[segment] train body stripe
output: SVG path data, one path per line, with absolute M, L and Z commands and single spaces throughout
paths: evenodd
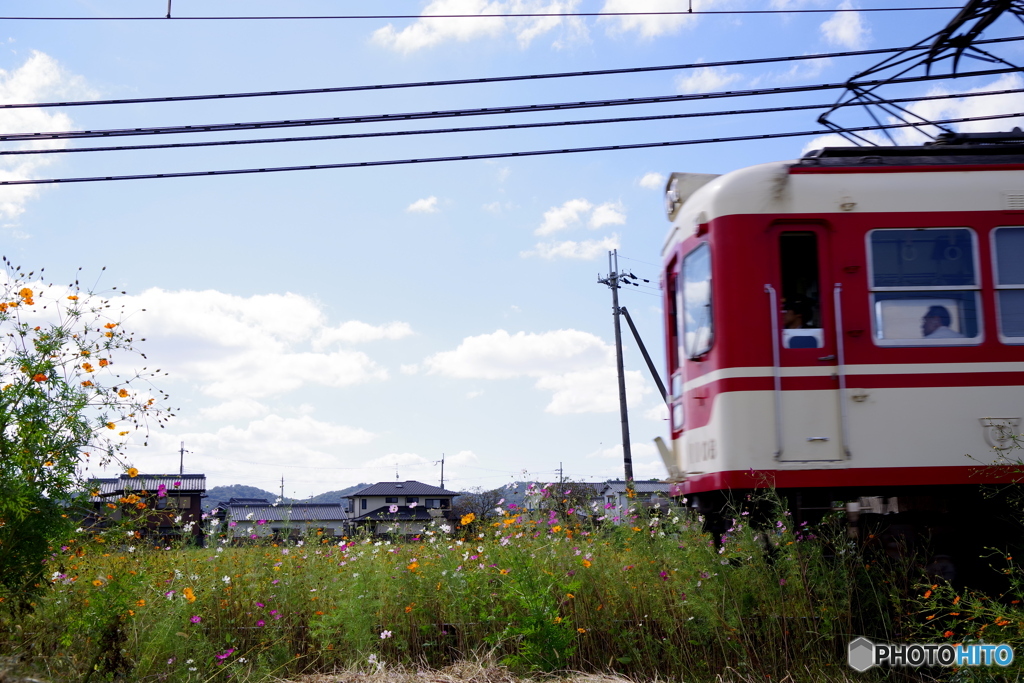
M 683 495 L 707 491 L 732 489 L 737 490 L 772 487 L 779 489 L 816 487 L 854 487 L 872 489 L 901 486 L 961 485 L 970 483 L 974 485 L 1019 482 L 1023 476 L 1018 467 L 943 466 L 933 467 L 844 468 L 741 471 L 729 471 L 689 475 L 687 480 L 673 485 L 673 495 Z

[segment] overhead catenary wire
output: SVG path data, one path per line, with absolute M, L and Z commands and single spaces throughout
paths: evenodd
M 787 94 L 842 89 L 848 87 L 845 82 L 715 92 L 556 103 L 536 104 L 417 112 L 279 120 L 272 121 L 182 125 L 117 129 L 1 134 L 0 141 L 15 141 L 98 138 L 254 130 L 394 121 L 403 121 L 571 110 L 646 104 L 698 101 L 727 98 Z M 929 75 L 885 80 L 884 84 L 903 84 L 950 79 L 950 75 L 933 74 Z M 957 78 L 984 76 L 1020 72 L 1016 66 L 956 74 Z M 881 85 L 883 81 L 862 83 L 865 87 Z
M 693 112 L 632 117 L 624 117 L 482 126 L 408 130 L 275 138 L 266 138 L 176 143 L 57 148 L 9 150 L 0 150 L 0 156 L 51 154 L 64 154 L 68 153 L 151 150 L 298 142 L 324 141 L 474 132 L 492 132 L 555 127 L 644 122 L 739 115 L 780 113 L 829 108 L 833 103 L 814 104 L 706 112 Z M 1024 88 L 993 91 L 972 92 L 890 99 L 892 103 L 914 102 L 1014 94 L 1024 93 Z
M 717 143 L 828 135 L 834 133 L 827 128 L 810 131 L 800 131 L 699 139 L 555 149 L 522 151 L 405 159 L 366 161 L 294 166 L 198 171 L 42 179 L 32 179 L 0 181 L 0 186 L 64 184 L 94 182 L 218 176 L 297 171 L 376 167 L 457 161 L 482 160 L 505 158 L 519 158 L 565 154 L 608 151 L 616 151 Z M 1005 119 L 1022 117 L 1021 112 L 974 117 L 965 117 L 929 122 L 935 125 Z M 915 127 L 911 122 L 897 124 L 854 127 L 847 130 L 859 132 L 875 130 Z
M 960 6 L 932 6 L 928 7 L 884 8 L 783 9 L 765 10 L 706 10 L 623 12 L 503 13 L 471 14 L 435 14 L 401 15 L 397 14 L 357 15 L 275 15 L 261 16 L 257 15 L 239 16 L 125 16 L 103 17 L 64 16 L 49 17 L 45 16 L 0 16 L 0 20 L 65 21 L 240 21 L 265 20 L 402 20 L 447 19 L 543 18 L 658 16 L 769 15 L 810 14 L 824 14 L 858 12 L 874 12 L 938 11 L 961 10 Z
M 796 61 L 802 61 L 897 53 L 913 50 L 926 51 L 927 47 L 910 46 L 898 48 L 883 48 L 867 50 L 724 61 L 597 70 L 458 79 L 381 84 L 212 94 L 93 100 L 33 103 L 12 103 L 0 104 L 0 109 L 75 107 L 236 99 L 246 98 L 375 91 L 397 89 L 479 84 L 641 73 L 704 68 L 730 67 Z M 975 45 L 1011 42 L 1024 40 L 1024 36 L 1001 38 L 975 41 Z

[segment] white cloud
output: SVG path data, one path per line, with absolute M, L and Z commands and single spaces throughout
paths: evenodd
M 39 51 L 32 51 L 28 59 L 14 71 L 0 70 L 0 104 L 61 100 L 94 99 L 96 94 L 81 77 L 70 74 L 53 58 Z M 59 131 L 74 129 L 74 124 L 68 115 L 55 110 L 26 108 L 0 111 L 0 131 L 19 132 Z M 0 161 L 0 180 L 22 180 L 42 177 L 40 171 L 45 167 L 54 163 L 59 155 L 21 155 L 3 157 Z M 27 202 L 40 194 L 40 185 L 23 185 L 0 188 L 0 219 L 13 219 L 24 212 Z M 10 149 L 62 149 L 69 145 L 65 139 L 14 143 Z
M 437 206 L 438 200 L 436 196 L 430 196 L 430 197 L 417 200 L 411 204 L 406 209 L 407 212 L 420 213 L 435 213 L 439 211 Z
M 474 399 L 484 394 L 483 390 L 474 390 L 466 393 L 467 399 Z
M 821 24 L 820 29 L 826 41 L 830 44 L 852 49 L 858 49 L 866 46 L 870 39 L 871 31 L 867 28 L 860 12 L 843 11 L 835 13 L 832 17 Z M 839 9 L 848 10 L 853 9 L 853 5 L 849 0 L 845 0 L 839 5 Z
M 625 16 L 604 18 L 600 20 L 609 24 L 608 34 L 614 35 L 635 32 L 644 40 L 678 32 L 684 26 L 693 26 L 697 17 L 682 15 L 648 15 L 646 16 Z M 690 0 L 606 0 L 600 11 L 604 13 L 649 12 L 661 12 L 665 11 L 686 12 L 689 8 Z M 706 10 L 715 5 L 715 0 L 693 0 L 693 11 Z
M 676 88 L 679 93 L 695 93 L 712 92 L 724 90 L 729 85 L 738 81 L 742 81 L 743 77 L 737 73 L 728 73 L 724 67 L 702 67 L 686 75 L 680 75 L 675 82 Z
M 293 293 L 241 297 L 216 291 L 170 291 L 154 288 L 133 296 L 115 297 L 113 303 L 130 311 L 141 311 L 128 319 L 128 327 L 147 339 L 145 350 L 153 358 L 160 359 L 161 368 L 171 373 L 170 380 L 187 381 L 207 395 L 231 401 L 243 396 L 253 399 L 289 392 L 306 385 L 341 387 L 387 379 L 388 373 L 365 353 L 344 349 L 324 350 L 328 344 L 402 338 L 412 331 L 406 323 L 394 322 L 378 327 L 355 321 L 333 327 L 328 325 L 324 314 L 314 301 Z
M 568 200 L 561 207 L 553 207 L 545 212 L 542 225 L 533 232 L 537 235 L 548 235 L 558 231 L 568 229 L 581 222 L 581 216 L 592 209 L 593 205 L 588 200 L 580 198 Z
M 200 417 L 216 421 L 234 421 L 259 417 L 266 415 L 269 411 L 268 407 L 253 399 L 245 397 L 228 401 L 200 410 Z
M 998 114 L 1024 112 L 1024 93 L 1012 93 L 1010 94 L 928 101 L 913 104 L 908 107 L 910 111 L 928 120 L 937 120 L 976 117 Z M 1024 115 L 1018 118 L 970 122 L 950 125 L 959 132 L 985 132 L 1006 131 L 1016 126 L 1024 126 Z M 969 93 L 1018 89 L 1024 88 L 1024 77 L 1017 73 L 1003 75 L 989 84 L 968 90 Z M 921 144 L 928 140 L 925 136 L 912 129 L 901 129 L 892 133 L 900 144 L 908 145 Z M 940 95 L 952 93 L 949 89 L 937 87 L 929 90 L 928 95 Z M 933 129 L 932 133 L 940 132 Z
M 557 14 L 575 11 L 581 0 L 432 0 L 421 13 L 421 17 L 433 15 L 473 15 L 493 18 L 421 18 L 403 29 L 397 29 L 391 24 L 376 30 L 372 36 L 373 43 L 406 54 L 448 42 L 467 42 L 483 39 L 496 39 L 509 34 L 515 38 L 520 48 L 525 49 L 537 38 L 561 27 L 565 29 L 562 36 L 554 40 L 554 47 L 562 47 L 567 43 L 586 39 L 586 30 L 581 21 L 554 16 L 513 18 L 498 16 L 504 14 Z
M 645 189 L 658 190 L 664 189 L 667 179 L 666 175 L 656 172 L 647 172 L 638 182 L 638 184 Z
M 613 235 L 600 240 L 549 242 L 537 243 L 533 251 L 524 251 L 519 254 L 523 257 L 537 256 L 549 260 L 560 258 L 565 258 L 581 260 L 592 260 L 603 255 L 608 251 L 618 249 L 620 245 L 618 235 Z
M 657 404 L 643 412 L 643 416 L 648 419 L 658 421 L 667 421 L 669 418 L 668 406 L 663 401 L 659 401 Z
M 595 207 L 588 222 L 588 227 L 592 229 L 598 229 L 608 225 L 622 225 L 626 223 L 626 219 L 625 208 L 621 202 L 607 202 Z
M 413 334 L 411 326 L 407 323 L 396 321 L 384 325 L 376 326 L 359 321 L 348 321 L 336 327 L 322 329 L 313 340 L 313 349 L 318 351 L 326 348 L 333 343 L 363 343 L 385 339 L 394 340 L 403 338 Z
M 408 375 L 416 375 L 419 371 L 419 365 L 414 363 L 415 364 L 404 364 L 400 365 L 400 373 Z
M 927 120 L 938 120 L 977 117 L 998 114 L 1024 112 L 1024 92 L 997 95 L 917 102 L 906 106 L 911 112 Z M 1024 126 L 1024 115 L 1014 118 L 970 122 L 946 125 L 960 132 L 992 132 L 1009 130 L 1015 126 Z M 1001 76 L 989 84 L 965 91 L 971 93 L 1019 89 L 1024 88 L 1024 77 L 1016 73 Z M 902 128 L 889 131 L 898 145 L 919 145 L 930 140 L 925 135 L 913 128 Z M 850 142 L 835 133 L 813 139 L 803 147 L 802 153 L 828 146 L 854 146 Z M 858 133 L 878 145 L 892 145 L 891 141 L 879 130 Z M 928 91 L 926 95 L 945 95 L 954 91 L 939 86 Z M 933 127 L 930 132 L 934 134 L 942 132 Z M 889 118 L 886 123 L 896 123 L 895 118 Z M 848 124 L 854 123 L 845 119 L 839 119 Z
M 574 330 L 561 330 L 537 334 L 522 332 L 511 335 L 504 329 L 493 333 L 466 338 L 455 350 L 438 353 L 423 361 L 430 373 L 465 379 L 482 379 L 493 380 L 526 377 L 536 378 L 535 388 L 551 392 L 551 398 L 544 411 L 555 414 L 612 412 L 618 409 L 618 396 L 613 347 L 591 333 Z M 628 371 L 627 376 L 627 400 L 640 401 L 650 390 L 639 371 Z

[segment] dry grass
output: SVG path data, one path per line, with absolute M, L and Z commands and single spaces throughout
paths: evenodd
M 691 683 L 660 677 L 642 680 L 625 677 L 619 675 L 569 672 L 558 675 L 539 675 L 535 677 L 518 677 L 506 668 L 495 664 L 463 661 L 442 669 L 428 670 L 399 667 L 386 667 L 374 672 L 350 670 L 301 677 L 297 679 L 281 680 L 276 683 Z M 746 676 L 730 671 L 725 671 L 706 681 L 693 681 L 692 683 L 764 683 L 765 678 L 753 675 Z M 833 677 L 816 679 L 822 683 L 854 683 L 854 679 L 843 674 Z M 773 683 L 791 683 L 804 677 L 787 676 Z

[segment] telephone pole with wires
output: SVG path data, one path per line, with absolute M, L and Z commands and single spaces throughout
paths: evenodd
M 620 314 L 618 299 L 618 290 L 621 286 L 620 281 L 623 277 L 618 268 L 618 259 L 617 250 L 611 250 L 609 254 L 609 275 L 604 278 L 598 277 L 598 283 L 608 286 L 612 292 L 612 298 L 618 386 L 625 480 L 628 486 L 632 486 L 633 476 L 633 471 L 629 431 L 621 333 Z

